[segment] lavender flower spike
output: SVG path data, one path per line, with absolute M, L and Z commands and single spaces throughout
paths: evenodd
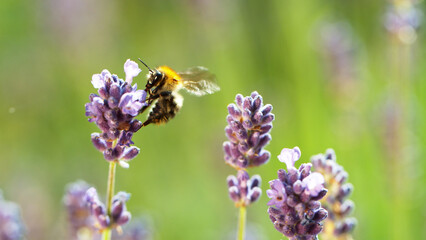
M 66 188 L 66 193 L 63 199 L 63 202 L 67 210 L 68 216 L 68 222 L 70 225 L 70 237 L 73 239 L 77 239 L 77 236 L 83 232 L 88 232 L 88 234 L 96 234 L 93 225 L 95 220 L 90 213 L 90 209 L 87 205 L 85 200 L 85 196 L 86 192 L 90 187 L 86 182 L 82 181 L 78 181 L 68 185 Z
M 315 171 L 324 175 L 325 179 L 324 185 L 330 190 L 328 194 L 321 201 L 322 204 L 329 213 L 329 218 L 327 218 L 324 231 L 321 233 L 321 237 L 325 239 L 337 239 L 348 240 L 352 239 L 351 234 L 357 223 L 356 219 L 350 216 L 350 215 L 354 208 L 354 204 L 351 200 L 347 199 L 353 190 L 352 184 L 346 182 L 348 178 L 347 172 L 336 161 L 336 155 L 333 149 L 327 149 L 325 154 L 320 154 L 310 157 Z
M 104 70 L 99 74 L 92 75 L 92 83 L 94 87 L 98 89 L 98 94 L 91 94 L 89 98 L 90 102 L 85 104 L 86 114 L 90 122 L 94 122 L 102 132 L 92 134 L 92 141 L 95 147 L 104 154 L 104 158 L 108 161 L 115 161 L 120 163 L 120 166 L 128 167 L 128 164 L 123 161 L 128 161 L 133 158 L 139 153 L 139 149 L 134 147 L 129 146 L 134 143 L 131 140 L 132 135 L 140 129 L 143 124 L 138 120 L 134 119 L 139 113 L 142 107 L 146 106 L 146 91 L 137 89 L 137 83 L 131 87 L 132 79 L 140 73 L 137 63 L 127 60 L 124 65 L 124 69 L 126 73 L 126 81 L 119 78 L 116 74 L 111 74 L 108 70 Z
M 248 173 L 244 170 L 239 170 L 236 177 L 232 175 L 228 176 L 227 180 L 228 184 L 229 195 L 231 199 L 235 202 L 235 207 L 245 207 L 250 205 L 258 200 L 261 194 L 260 183 L 261 185 L 261 179 L 259 175 L 255 175 L 250 178 Z
M 224 142 L 225 162 L 229 165 L 237 169 L 243 169 L 250 167 L 259 166 L 266 163 L 270 157 L 270 153 L 263 149 L 269 142 L 272 138 L 268 132 L 272 129 L 272 122 L 275 116 L 271 113 L 272 109 L 272 105 L 268 104 L 264 106 L 262 98 L 257 92 L 252 92 L 251 96 L 243 97 L 240 93 L 236 97 L 235 104 L 228 104 L 228 111 L 229 113 L 227 117 L 228 125 L 225 129 L 226 135 L 229 141 Z
M 287 168 L 287 172 L 283 169 L 278 170 L 278 179 L 270 181 L 271 189 L 267 190 L 268 197 L 272 199 L 268 203 L 269 207 L 268 212 L 273 223 L 276 229 L 284 235 L 292 240 L 307 239 L 317 239 L 317 236 L 321 231 L 323 227 L 322 222 L 327 216 L 327 211 L 323 208 L 318 200 L 322 199 L 328 191 L 323 187 L 324 179 L 320 173 L 311 173 L 311 164 L 302 164 L 297 170 L 294 166 L 294 162 L 298 160 L 300 156 L 300 149 L 295 148 L 293 149 L 284 149 L 279 157 L 280 161 L 286 162 Z
M 21 216 L 20 207 L 15 203 L 4 200 L 2 195 L 2 191 L 0 189 L 0 240 L 19 240 L 23 238 L 25 230 Z

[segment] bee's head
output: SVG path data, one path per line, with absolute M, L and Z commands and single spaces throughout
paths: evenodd
M 148 65 L 143 62 L 140 58 L 138 58 L 141 63 L 146 66 L 149 71 L 148 80 L 146 86 L 147 89 L 150 89 L 155 86 L 159 83 L 162 78 L 163 80 L 164 75 L 163 73 L 157 70 L 152 70 L 152 69 L 148 67 Z
M 150 71 L 148 79 L 146 86 L 146 88 L 151 88 L 157 85 L 163 79 L 164 75 L 163 73 L 157 70 L 151 70 L 150 68 Z

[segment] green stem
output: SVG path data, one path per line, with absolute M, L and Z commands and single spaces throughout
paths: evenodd
M 103 232 L 102 236 L 102 240 L 111 240 L 111 230 L 109 227 L 107 230 L 106 228 Z
M 245 238 L 245 234 L 246 216 L 246 208 L 245 206 L 241 206 L 239 212 L 239 223 L 238 227 L 237 240 L 244 240 Z
M 107 207 L 107 213 L 109 217 L 111 214 L 112 204 L 112 200 L 114 193 L 115 177 L 116 167 L 116 163 L 115 161 L 111 161 L 109 165 L 109 171 L 107 187 L 107 204 L 106 209 Z M 110 240 L 111 238 L 111 228 L 104 229 L 102 239 L 105 240 Z

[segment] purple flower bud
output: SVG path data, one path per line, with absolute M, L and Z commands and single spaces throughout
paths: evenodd
M 298 179 L 299 181 L 300 174 L 301 173 L 297 171 L 294 167 L 290 167 L 289 169 L 288 167 L 287 182 L 291 185 L 293 185 Z
M 295 195 L 289 195 L 287 199 L 286 204 L 291 207 L 295 207 L 298 203 L 299 205 L 299 201 Z
M 249 188 L 260 187 L 261 183 L 261 179 L 260 175 L 256 175 L 252 176 L 252 177 L 250 181 L 250 185 Z
M 231 175 L 230 174 L 227 178 L 228 187 L 237 186 L 238 184 L 238 180 L 235 176 Z
M 133 133 L 138 131 L 142 126 L 142 122 L 138 120 L 134 120 L 130 122 L 130 125 L 129 132 L 133 132 Z
M 250 203 L 256 202 L 260 197 L 262 192 L 260 188 L 258 187 L 254 187 L 256 188 L 253 188 L 249 197 Z
M 267 122 L 262 121 L 264 120 L 263 114 L 259 111 L 253 114 L 252 120 L 253 124 L 258 125 L 261 123 L 266 124 L 270 123 L 274 119 L 271 119 L 271 121 L 266 123 Z
M 127 147 L 124 151 L 121 157 L 121 159 L 127 161 L 131 160 L 137 156 L 139 154 L 140 150 L 139 148 L 133 146 L 131 147 Z
M 116 155 L 115 157 L 113 149 L 109 148 L 107 149 L 103 152 L 104 156 L 104 158 L 108 161 L 114 161 L 116 159 Z
M 112 84 L 111 85 L 109 90 L 109 94 L 117 103 L 120 99 L 122 94 L 122 89 L 118 83 L 114 83 Z
M 252 101 L 251 97 L 245 97 L 243 101 L 243 109 L 249 110 L 251 109 Z
M 236 103 L 239 108 L 243 108 L 243 101 L 244 97 L 240 94 L 237 94 L 235 100 Z
M 287 182 L 287 174 L 285 170 L 283 169 L 279 169 L 277 173 L 278 177 L 278 179 L 282 182 Z
M 316 224 L 311 224 L 309 227 L 308 234 L 313 235 L 315 235 L 319 234 L 322 230 L 323 229 L 322 225 L 318 224 L 320 223 L 314 223 Z
M 230 115 L 233 119 L 233 120 L 238 121 L 239 121 L 242 116 L 242 113 L 241 112 L 235 104 L 229 104 L 228 107 L 228 111 Z
M 294 182 L 293 187 L 295 193 L 297 194 L 301 194 L 304 189 L 302 182 L 300 180 L 296 180 L 298 181 Z
M 271 104 L 268 104 L 264 106 L 261 110 L 262 114 L 265 115 L 269 114 L 272 110 L 273 108 Z
M 266 134 L 266 135 L 261 136 L 259 140 L 256 145 L 256 150 L 259 151 L 263 148 L 269 143 L 271 139 L 271 135 L 270 134 Z
M 93 133 L 92 132 L 91 137 L 92 142 L 96 149 L 97 149 L 102 152 L 105 150 L 106 150 L 107 146 L 106 141 L 102 138 L 101 138 L 99 133 Z
M 342 215 L 348 215 L 352 212 L 355 207 L 354 203 L 352 202 L 354 201 L 349 200 L 345 200 L 341 205 L 339 211 L 341 216 Z
M 259 156 L 253 158 L 252 163 L 253 166 L 259 166 L 264 164 L 268 162 L 270 158 L 270 153 L 267 151 L 262 151 L 259 155 Z
M 114 222 L 118 225 L 120 225 L 120 226 L 125 224 L 129 222 L 131 218 L 131 213 L 127 211 L 126 212 L 122 212 L 124 213 Z
M 237 186 L 231 186 L 233 187 L 229 187 L 228 192 L 229 190 L 229 195 L 232 201 L 237 202 L 239 202 L 241 198 L 239 191 Z
M 261 121 L 261 124 L 264 125 L 271 123 L 274 119 L 275 118 L 274 114 L 270 114 L 263 116 L 263 117 Z
M 323 220 L 327 217 L 328 213 L 325 209 L 322 208 L 315 212 L 314 218 L 313 216 L 312 220 L 315 221 L 319 222 Z

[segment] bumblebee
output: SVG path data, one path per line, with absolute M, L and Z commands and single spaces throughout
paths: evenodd
M 183 97 L 178 93 L 180 89 L 184 89 L 189 93 L 197 96 L 201 96 L 213 93 L 220 90 L 219 86 L 217 85 L 215 75 L 209 72 L 207 68 L 201 67 L 193 67 L 183 72 L 178 73 L 169 67 L 167 66 L 161 66 L 153 70 L 146 65 L 141 59 L 138 60 L 149 69 L 148 79 L 145 88 L 147 94 L 146 105 L 140 110 L 140 114 L 155 103 L 150 112 L 146 121 L 141 126 L 146 126 L 152 123 L 157 124 L 164 124 L 174 117 L 181 108 L 183 103 Z

